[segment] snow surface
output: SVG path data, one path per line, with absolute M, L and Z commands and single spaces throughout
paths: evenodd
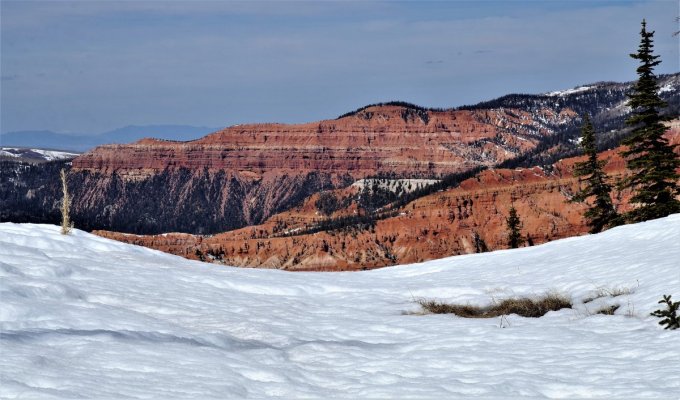
M 672 81 L 671 81 L 659 89 L 658 94 L 669 92 L 676 90 Z
M 402 190 L 406 192 L 412 192 L 423 187 L 424 187 L 438 183 L 441 180 L 435 179 L 384 179 L 379 178 L 375 179 L 360 179 L 354 182 L 351 186 L 356 187 L 361 190 L 368 184 L 370 187 L 377 183 L 380 188 L 396 192 L 398 184 L 402 184 Z M 411 188 L 408 188 L 410 184 Z
M 302 398 L 502 398 L 525 397 L 572 398 L 680 398 L 680 332 L 663 330 L 649 314 L 664 293 L 680 299 L 680 214 L 663 219 L 614 229 L 601 234 L 566 239 L 535 247 L 464 256 L 372 271 L 339 273 L 293 273 L 275 270 L 238 269 L 196 262 L 76 231 L 72 236 L 61 236 L 57 226 L 0 223 L 0 275 L 2 280 L 0 303 L 0 398 Z M 534 320 L 511 315 L 503 319 L 465 319 L 448 315 L 407 315 L 419 309 L 413 298 L 429 298 L 481 305 L 513 295 L 538 295 L 552 290 L 570 296 L 577 305 Z M 616 289 L 628 293 L 583 304 L 584 298 Z M 622 305 L 614 316 L 591 315 L 596 308 L 614 304 Z
M 18 148 L 2 147 L 0 150 L 0 156 L 21 158 L 22 157 L 34 155 L 38 155 L 46 161 L 50 161 L 76 157 L 80 154 L 61 151 L 50 150 L 36 149 Z
M 588 86 L 582 86 L 574 88 L 565 90 L 557 91 L 546 93 L 546 96 L 564 96 L 582 92 L 592 89 L 594 87 Z

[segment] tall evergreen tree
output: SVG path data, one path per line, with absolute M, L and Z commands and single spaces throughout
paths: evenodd
M 508 245 L 512 248 L 517 248 L 523 244 L 524 240 L 520 232 L 522 225 L 521 221 L 513 204 L 509 211 L 509 215 L 506 220 L 507 227 L 508 231 Z
M 614 226 L 620 224 L 620 219 L 614 207 L 610 196 L 611 186 L 608 182 L 607 174 L 602 170 L 608 161 L 597 159 L 597 151 L 595 135 L 595 131 L 587 113 L 584 117 L 584 121 L 581 131 L 581 145 L 587 158 L 585 161 L 576 163 L 574 167 L 574 176 L 581 178 L 578 180 L 586 185 L 570 200 L 573 202 L 583 202 L 587 199 L 594 196 L 593 202 L 584 214 L 591 233 L 597 233 L 608 227 Z
M 667 129 L 662 123 L 664 119 L 660 114 L 660 110 L 668 105 L 658 95 L 659 88 L 653 68 L 660 64 L 659 56 L 653 54 L 653 31 L 647 33 L 645 20 L 642 20 L 641 43 L 637 53 L 629 55 L 640 62 L 637 72 L 640 77 L 629 95 L 628 105 L 633 109 L 632 114 L 625 122 L 634 128 L 631 135 L 622 142 L 629 148 L 621 153 L 626 159 L 628 169 L 632 171 L 632 175 L 621 182 L 620 187 L 634 189 L 634 194 L 630 202 L 639 205 L 629 213 L 626 218 L 633 222 L 639 222 L 664 217 L 670 214 L 680 212 L 680 202 L 675 197 L 680 191 L 677 182 L 679 175 L 675 172 L 680 165 L 680 158 L 673 152 L 673 148 L 663 136 Z

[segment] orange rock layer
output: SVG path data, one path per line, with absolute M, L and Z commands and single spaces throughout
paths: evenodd
M 547 171 L 538 167 L 517 170 L 497 169 L 487 170 L 464 182 L 457 188 L 436 193 L 416 200 L 399 209 L 396 216 L 378 221 L 373 228 L 361 230 L 351 229 L 283 237 L 279 237 L 282 231 L 293 233 L 324 219 L 314 206 L 318 193 L 312 196 L 300 207 L 272 216 L 263 224 L 215 235 L 205 236 L 171 233 L 160 235 L 140 236 L 104 231 L 95 231 L 98 235 L 167 252 L 185 257 L 244 267 L 279 268 L 293 270 L 333 271 L 367 269 L 422 261 L 454 255 L 473 253 L 480 250 L 481 242 L 490 250 L 507 248 L 506 219 L 510 205 L 514 205 L 523 223 L 522 234 L 535 244 L 586 233 L 588 229 L 582 216 L 587 205 L 568 201 L 578 189 L 579 183 L 572 173 L 574 163 L 584 158 L 563 159 Z M 605 169 L 613 181 L 629 173 L 617 149 L 601 153 L 600 158 L 608 161 Z M 629 192 L 617 193 L 613 200 L 618 210 L 624 212 L 629 210 Z M 680 144 L 680 124 L 675 120 L 668 135 L 672 144 Z M 337 197 L 348 196 L 355 188 L 335 190 Z M 354 205 L 338 212 L 335 216 L 356 213 Z
M 294 125 L 276 124 L 253 124 L 230 127 L 194 141 L 180 142 L 145 139 L 132 144 L 102 146 L 73 160 L 73 170 L 91 170 L 103 173 L 115 171 L 119 174 L 133 179 L 159 171 L 184 167 L 192 169 L 225 170 L 237 175 L 255 180 L 264 178 L 268 172 L 275 171 L 277 176 L 284 174 L 299 174 L 315 171 L 331 171 L 336 174 L 346 173 L 356 178 L 383 172 L 407 176 L 440 174 L 461 171 L 479 165 L 491 165 L 515 156 L 535 147 L 538 138 L 553 133 L 547 126 L 573 120 L 577 115 L 567 110 L 557 115 L 549 110 L 539 112 L 541 123 L 537 122 L 535 116 L 519 110 L 506 109 L 470 111 L 420 111 L 400 106 L 373 106 L 341 119 Z
M 95 232 L 102 236 L 157 249 L 189 258 L 213 260 L 213 255 L 217 256 L 216 261 L 229 265 L 248 267 L 279 268 L 294 270 L 354 270 L 417 262 L 454 255 L 472 253 L 479 249 L 480 238 L 490 250 L 507 248 L 505 221 L 510 204 L 514 204 L 523 222 L 522 233 L 536 244 L 588 232 L 582 217 L 585 205 L 567 202 L 580 183 L 570 175 L 575 158 L 556 163 L 553 173 L 547 174 L 539 167 L 517 170 L 488 170 L 452 189 L 421 198 L 402 208 L 397 216 L 376 222 L 375 228 L 364 230 L 345 230 L 287 237 L 275 237 L 275 227 L 285 223 L 289 232 L 321 219 L 314 206 L 315 195 L 301 207 L 272 217 L 264 224 L 212 236 L 200 236 L 181 234 L 170 234 L 147 236 L 123 235 L 111 232 Z M 614 151 L 603 154 L 603 158 L 610 160 L 607 170 L 613 178 L 624 173 L 622 161 Z M 621 212 L 628 209 L 628 196 L 626 192 L 613 200 Z

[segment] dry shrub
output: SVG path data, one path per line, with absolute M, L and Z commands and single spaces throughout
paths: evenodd
M 439 314 L 454 314 L 462 317 L 471 318 L 481 318 L 482 310 L 479 306 L 450 304 L 443 303 L 432 300 L 429 301 L 421 300 L 418 302 L 423 309 L 430 313 Z
M 504 315 L 515 314 L 525 317 L 537 318 L 546 314 L 547 312 L 559 310 L 565 308 L 571 308 L 572 304 L 570 300 L 564 296 L 557 294 L 547 294 L 539 298 L 534 299 L 530 298 L 511 298 L 496 302 L 488 306 L 484 307 L 469 305 L 448 304 L 432 300 L 420 300 L 418 302 L 424 310 L 430 313 L 441 314 L 454 314 L 461 317 L 468 318 L 491 318 Z

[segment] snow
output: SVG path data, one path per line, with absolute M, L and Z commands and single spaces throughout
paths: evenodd
M 1 148 L 0 151 L 0 157 L 4 156 L 5 157 L 13 157 L 17 158 L 21 155 L 10 150 L 15 150 L 13 149 L 9 149 Z
M 69 158 L 74 158 L 78 156 L 78 153 L 72 153 L 60 151 L 56 151 L 37 149 L 32 149 L 32 151 L 36 152 L 44 156 L 44 158 L 48 161 L 56 160 L 60 159 Z
M 435 179 L 418 179 L 414 178 L 408 179 L 372 178 L 367 178 L 365 179 L 360 179 L 354 182 L 351 186 L 356 187 L 361 190 L 368 184 L 370 188 L 373 184 L 377 184 L 382 189 L 389 190 L 395 192 L 400 184 L 404 192 L 411 192 L 423 187 L 424 187 L 438 183 L 441 180 Z
M 275 270 L 240 269 L 201 263 L 75 231 L 72 236 L 61 236 L 57 226 L 0 223 L 0 398 L 302 398 L 519 398 L 677 398 L 680 393 L 680 380 L 670 377 L 680 369 L 680 332 L 663 330 L 649 314 L 664 293 L 680 297 L 680 214 L 658 220 L 616 228 L 601 234 L 570 238 L 535 247 L 464 256 L 371 271 L 339 273 L 293 273 Z M 512 295 L 537 295 L 553 291 L 570 296 L 576 305 L 533 320 L 512 315 L 499 319 L 465 319 L 448 315 L 415 315 L 414 297 L 483 305 Z M 595 308 L 615 304 L 622 305 L 614 316 L 592 315 Z M 618 289 L 625 294 L 601 297 L 584 305 L 586 298 Z
M 677 90 L 674 85 L 673 82 L 669 82 L 667 83 L 659 89 L 658 94 L 664 93 L 667 92 L 671 92 Z
M 571 89 L 570 89 L 559 91 L 555 91 L 547 93 L 545 94 L 548 96 L 564 96 L 582 92 L 592 89 L 594 87 L 588 86 L 582 86 Z
M 0 150 L 0 156 L 21 158 L 27 155 L 34 159 L 36 154 L 42 156 L 41 158 L 46 161 L 50 161 L 76 157 L 79 155 L 76 153 L 72 153 L 60 151 L 50 150 L 36 149 L 18 148 L 2 147 Z

